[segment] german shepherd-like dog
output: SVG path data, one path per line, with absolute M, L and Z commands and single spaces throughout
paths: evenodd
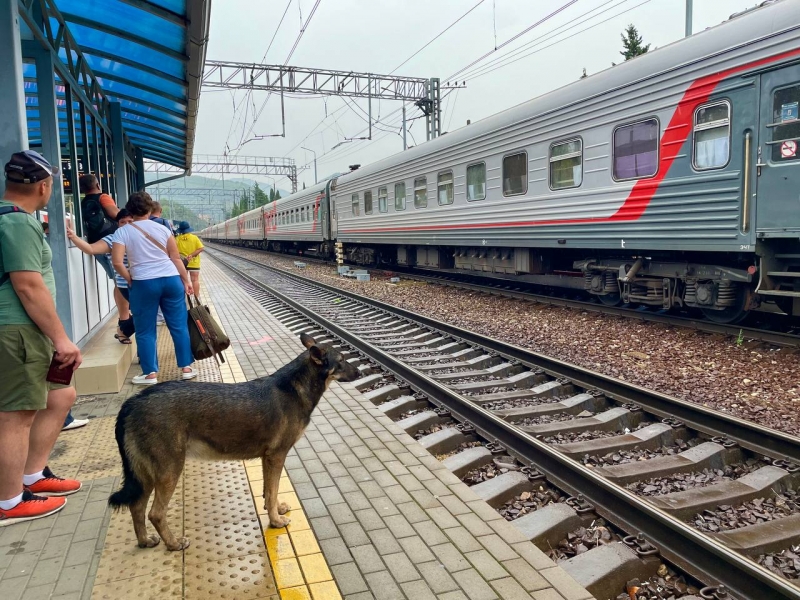
M 124 480 L 122 488 L 109 497 L 109 505 L 115 508 L 129 507 L 139 547 L 154 547 L 163 539 L 167 548 L 172 551 L 184 549 L 190 544 L 188 539 L 175 537 L 167 525 L 167 507 L 181 475 L 187 455 L 212 460 L 262 459 L 265 506 L 271 527 L 285 527 L 290 520 L 283 516 L 290 508 L 286 503 L 277 503 L 279 480 L 287 453 L 302 435 L 322 395 L 332 381 L 355 381 L 360 375 L 358 369 L 348 362 L 336 348 L 318 346 L 313 338 L 304 333 L 299 337 L 307 350 L 270 376 L 239 384 L 166 382 L 147 389 L 124 402 L 117 417 L 115 433 L 122 461 Z M 147 534 L 144 514 L 152 491 L 156 494 L 148 517 L 160 536 Z

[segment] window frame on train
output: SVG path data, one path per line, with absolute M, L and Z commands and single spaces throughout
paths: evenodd
M 465 173 L 465 182 L 466 192 L 465 190 L 466 200 L 469 202 L 485 200 L 487 198 L 486 163 L 485 161 L 468 164 Z M 482 196 L 471 198 L 470 195 L 470 186 L 469 182 L 470 176 L 470 170 L 474 167 L 482 167 L 483 178 L 482 183 Z
M 695 109 L 693 117 L 692 142 L 692 168 L 697 171 L 703 171 L 724 169 L 730 162 L 731 156 L 732 134 L 732 105 L 729 99 L 721 99 L 702 104 Z M 723 128 L 727 128 L 727 135 L 723 138 L 714 138 L 714 140 L 721 139 L 726 139 L 727 143 L 727 151 L 724 163 L 707 166 L 698 166 L 697 162 L 698 152 L 698 132 L 710 131 Z M 717 106 L 725 106 L 727 109 L 727 117 L 724 119 L 698 124 L 698 117 L 701 111 L 707 109 L 712 108 Z
M 351 196 L 351 209 L 353 216 L 360 216 L 360 199 L 358 193 L 352 193 Z
M 660 164 L 660 148 L 661 130 L 659 117 L 654 116 L 636 120 L 618 125 L 613 129 L 611 138 L 612 154 L 612 160 L 611 169 L 612 179 L 616 182 L 632 181 L 652 178 L 656 176 L 659 170 Z M 654 170 L 652 174 L 644 175 L 638 175 L 631 177 L 618 177 L 616 170 L 616 162 L 618 150 L 616 144 L 616 138 L 618 131 L 627 128 L 632 128 L 638 125 L 649 123 L 654 122 L 656 126 L 655 145 L 656 157 L 654 163 Z
M 378 189 L 378 207 L 379 213 L 388 213 L 388 190 L 387 186 L 380 186 Z
M 446 206 L 454 203 L 454 175 L 452 169 L 437 172 L 437 202 L 439 206 Z M 444 188 L 446 202 L 442 202 L 442 196 L 443 186 Z M 449 184 L 445 179 L 443 182 L 443 176 L 449 176 Z M 448 191 L 448 185 L 449 187 L 449 194 Z
M 551 191 L 557 191 L 581 187 L 583 180 L 583 139 L 579 136 L 578 136 L 554 142 L 550 145 L 548 153 L 548 184 Z M 573 165 L 573 183 L 565 185 L 556 185 L 554 167 L 558 163 L 574 159 L 575 158 L 579 159 L 578 165 Z M 575 143 L 576 141 L 579 145 L 579 149 L 562 155 L 553 155 L 554 149 L 557 147 Z M 579 175 L 578 182 L 574 184 L 574 167 L 579 166 Z
M 796 119 L 783 121 L 783 107 L 795 104 L 792 97 L 787 98 L 783 97 L 779 100 L 779 95 L 789 90 L 799 89 L 796 93 L 800 94 L 800 82 L 793 82 L 774 87 L 770 93 L 772 121 L 768 126 L 770 130 L 766 144 L 769 148 L 765 155 L 770 164 L 779 165 L 790 163 L 796 163 L 800 158 L 796 153 L 791 156 L 782 156 L 781 147 L 784 141 L 795 141 L 799 138 L 795 136 L 786 137 L 781 130 L 798 126 L 800 120 Z M 776 111 L 779 101 L 781 108 L 781 121 L 777 120 Z M 791 100 L 787 103 L 782 100 Z
M 369 215 L 373 214 L 374 207 L 373 206 L 373 197 L 372 190 L 364 190 L 364 206 L 365 210 L 364 211 L 365 215 Z
M 501 162 L 501 169 L 502 191 L 504 197 L 510 197 L 524 195 L 527 193 L 528 187 L 528 175 L 529 171 L 528 166 L 528 155 L 527 150 L 518 150 L 503 155 Z M 507 192 L 506 187 L 506 182 L 508 178 L 506 176 L 507 169 L 506 165 L 506 161 L 511 158 L 519 157 L 520 156 L 524 157 L 523 163 L 525 168 L 524 173 L 522 176 L 524 186 L 522 190 L 517 192 Z
M 414 178 L 414 205 L 415 209 L 422 209 L 427 208 L 428 203 L 427 182 L 427 176 L 422 176 Z M 417 194 L 418 191 L 424 191 L 424 204 L 418 203 L 418 199 Z M 421 184 L 418 182 L 422 182 Z
M 396 211 L 402 211 L 406 209 L 406 182 L 405 181 L 401 182 L 396 182 L 394 185 L 394 205 Z M 403 192 L 402 197 L 398 196 L 398 186 L 402 186 L 402 190 Z M 402 205 L 401 208 L 398 204 L 398 198 L 401 198 L 402 198 Z

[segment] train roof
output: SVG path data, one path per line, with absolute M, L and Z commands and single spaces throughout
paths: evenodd
M 400 164 L 418 159 L 458 144 L 570 105 L 575 105 L 613 90 L 623 88 L 750 42 L 784 31 L 798 28 L 800 24 L 800 0 L 780 0 L 739 14 L 718 25 L 587 77 L 480 120 L 415 147 L 398 153 L 341 176 L 336 184 L 340 186 L 380 172 Z

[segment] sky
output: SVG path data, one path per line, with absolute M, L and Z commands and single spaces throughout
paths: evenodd
M 591 75 L 622 61 L 620 33 L 632 22 L 653 51 L 684 37 L 685 0 L 214 0 L 207 59 L 274 64 L 356 71 L 441 79 L 444 87 L 450 76 L 539 21 L 543 22 L 454 78 L 465 88 L 443 92 L 442 131 L 451 131 L 579 79 L 584 69 Z M 313 154 L 303 146 L 317 152 L 319 179 L 336 172 L 347 172 L 349 164 L 367 164 L 402 151 L 400 101 L 373 102 L 373 140 L 353 141 L 331 149 L 346 138 L 365 136 L 367 100 L 326 97 L 285 98 L 286 137 L 264 137 L 282 133 L 279 95 L 239 90 L 206 90 L 201 93 L 195 154 L 292 157 L 302 169 L 299 175 L 300 186 L 314 184 Z M 697 32 L 726 20 L 733 13 L 755 6 L 755 0 L 694 0 L 693 31 Z M 409 146 L 425 142 L 424 118 L 410 122 Z M 287 64 L 286 60 L 304 23 L 308 25 Z M 460 21 L 416 55 L 421 48 L 470 10 Z M 421 113 L 409 103 L 407 109 L 409 119 Z M 288 180 L 275 181 L 278 188 L 289 189 Z M 492 64 L 510 51 L 512 56 Z

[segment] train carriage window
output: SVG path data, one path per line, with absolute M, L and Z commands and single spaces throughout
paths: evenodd
M 406 190 L 405 181 L 400 183 L 396 183 L 394 187 L 395 199 L 394 197 L 395 209 L 396 211 L 400 211 L 405 210 L 406 206 Z
M 771 162 L 786 162 L 800 160 L 800 154 L 796 151 L 797 145 L 800 140 L 800 114 L 798 110 L 800 103 L 800 85 L 793 86 L 780 89 L 775 91 L 773 97 L 773 115 L 771 127 L 772 133 L 772 139 L 769 143 L 771 150 Z
M 553 144 L 550 149 L 550 188 L 554 190 L 578 187 L 582 184 L 582 140 L 575 139 Z
M 466 196 L 468 201 L 482 200 L 486 198 L 486 166 L 484 162 L 467 166 L 466 173 Z
M 728 163 L 730 155 L 730 112 L 731 108 L 728 102 L 724 101 L 705 105 L 700 107 L 695 111 L 694 120 L 694 143 L 693 164 L 696 170 L 714 169 L 723 167 Z
M 613 175 L 616 180 L 636 179 L 654 176 L 658 170 L 659 123 L 657 119 L 653 118 L 633 124 L 621 126 L 616 128 L 613 135 Z
M 379 212 L 384 213 L 388 212 L 388 194 L 386 186 L 383 186 L 378 189 L 378 204 Z
M 447 171 L 438 174 L 437 188 L 438 190 L 438 205 L 448 205 L 453 203 L 454 198 L 453 171 Z
M 503 192 L 504 196 L 508 196 L 524 194 L 527 190 L 527 152 L 521 152 L 503 157 Z
M 415 208 L 423 208 L 427 207 L 427 184 L 426 177 L 422 177 L 414 179 L 414 204 Z
M 351 198 L 352 202 L 352 212 L 353 216 L 359 216 L 360 212 L 359 208 L 359 196 L 356 192 L 356 194 L 352 194 Z
M 364 192 L 364 198 L 365 214 L 372 214 L 373 210 L 372 195 L 372 191 L 368 190 Z

